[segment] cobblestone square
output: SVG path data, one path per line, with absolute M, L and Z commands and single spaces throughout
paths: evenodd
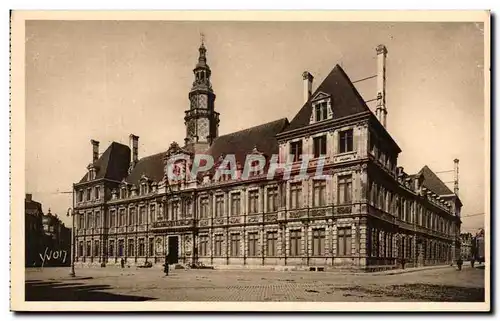
M 123 269 L 113 268 L 89 268 L 76 270 L 77 277 L 71 279 L 68 268 L 26 269 L 26 301 L 144 301 L 149 300 L 168 301 L 291 301 L 331 302 L 350 301 L 381 301 L 392 302 L 396 301 L 449 302 L 484 302 L 484 269 L 465 267 L 461 272 L 451 265 L 428 269 L 402 273 L 397 272 L 381 273 L 302 272 L 239 270 L 174 270 L 166 277 L 159 268 L 142 269 L 128 268 Z

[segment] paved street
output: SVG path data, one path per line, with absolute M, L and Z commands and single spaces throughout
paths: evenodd
M 26 300 L 37 301 L 49 300 L 60 301 L 140 301 L 149 300 L 172 301 L 332 301 L 469 301 L 484 302 L 484 269 L 466 267 L 461 271 L 457 271 L 455 267 L 444 267 L 394 275 L 377 273 L 370 274 L 326 272 L 298 272 L 235 270 L 175 270 L 166 278 L 159 268 L 142 269 L 128 268 L 123 270 L 116 268 L 89 268 L 76 270 L 77 277 L 73 279 L 69 276 L 69 268 L 49 268 L 39 269 L 31 268 L 26 270 Z

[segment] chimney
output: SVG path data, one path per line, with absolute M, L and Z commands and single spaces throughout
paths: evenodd
M 387 115 L 386 102 L 386 64 L 387 50 L 384 45 L 380 45 L 376 47 L 377 57 L 377 96 L 376 117 L 385 128 L 386 126 L 386 119 Z
M 131 152 L 131 163 L 130 165 L 132 169 L 138 161 L 138 144 L 139 136 L 133 135 L 135 134 L 130 134 L 129 137 L 129 145 Z
M 459 177 L 458 179 L 459 171 L 459 161 L 458 159 L 454 159 L 454 192 L 458 197 L 459 189 Z
M 92 162 L 94 163 L 98 160 L 99 156 L 99 142 L 95 140 L 91 139 L 91 141 L 90 141 L 93 147 L 92 150 Z
M 32 200 L 32 194 L 26 194 L 25 197 L 26 195 L 25 199 L 26 201 L 31 202 Z
M 303 100 L 304 105 L 310 98 L 312 93 L 312 85 L 314 77 L 308 71 L 304 71 L 302 75 L 303 77 Z

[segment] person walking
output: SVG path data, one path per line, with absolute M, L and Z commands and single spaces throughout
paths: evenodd
M 471 267 L 474 268 L 475 260 L 473 257 L 471 260 Z
M 120 263 L 122 270 L 125 266 L 125 262 L 124 258 L 121 258 Z
M 164 269 L 165 276 L 168 276 L 169 272 L 169 254 L 167 254 L 165 258 Z
M 461 257 L 459 257 L 459 259 L 457 261 L 458 270 L 461 270 L 462 269 L 463 261 Z

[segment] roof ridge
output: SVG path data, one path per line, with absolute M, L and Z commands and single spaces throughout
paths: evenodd
M 216 138 L 218 138 L 244 132 L 249 131 L 253 129 L 257 129 L 257 128 L 266 126 L 272 123 L 276 123 L 285 120 L 287 123 L 288 121 L 287 117 L 282 117 L 282 118 L 271 121 L 261 124 L 250 127 L 236 131 L 221 135 Z

